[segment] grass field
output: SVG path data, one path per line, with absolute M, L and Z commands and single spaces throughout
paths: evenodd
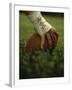
M 60 14 L 56 14 L 58 13 L 51 15 L 53 14 L 47 15 L 48 14 L 43 14 L 43 15 L 46 19 L 49 22 L 56 28 L 59 35 L 58 43 L 56 48 L 54 50 L 51 56 L 48 52 L 47 52 L 39 50 L 40 51 L 36 51 L 32 54 L 27 52 L 22 48 L 24 48 L 23 43 L 23 42 L 28 40 L 30 37 L 35 31 L 33 25 L 29 20 L 24 14 L 25 13 L 21 13 L 20 11 L 19 20 L 19 39 L 20 45 L 19 43 L 20 49 L 19 48 L 20 52 L 19 53 L 20 65 L 19 69 L 20 73 L 19 72 L 20 76 L 19 74 L 20 78 L 19 76 L 20 79 L 33 78 L 38 78 L 53 77 L 63 77 L 64 75 L 64 18 L 62 13 L 62 15 Z

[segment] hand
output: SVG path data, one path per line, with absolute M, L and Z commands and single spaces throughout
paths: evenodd
M 47 39 L 48 43 L 48 48 L 50 49 L 54 49 L 56 47 L 58 39 L 58 32 L 57 34 L 56 30 L 52 29 L 50 29 L 45 35 Z

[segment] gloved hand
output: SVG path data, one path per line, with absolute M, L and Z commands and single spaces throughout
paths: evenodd
M 56 47 L 58 39 L 58 34 L 54 29 L 50 29 L 45 35 L 45 36 L 47 39 L 48 46 L 46 47 L 49 49 L 54 49 Z

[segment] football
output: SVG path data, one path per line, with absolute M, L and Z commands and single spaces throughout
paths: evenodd
M 45 35 L 45 38 L 44 49 L 54 49 L 56 47 L 58 39 L 58 33 L 57 32 L 53 30 L 49 30 Z M 29 39 L 26 44 L 26 50 L 28 51 L 37 50 L 41 48 L 41 38 L 39 34 L 38 33 L 34 33 Z

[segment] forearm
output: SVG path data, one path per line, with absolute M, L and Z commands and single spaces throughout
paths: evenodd
M 36 11 L 28 11 L 30 12 L 25 12 L 25 13 L 33 24 L 35 29 L 36 29 L 38 33 L 42 35 L 49 31 L 52 27 L 45 19 L 40 12 Z

